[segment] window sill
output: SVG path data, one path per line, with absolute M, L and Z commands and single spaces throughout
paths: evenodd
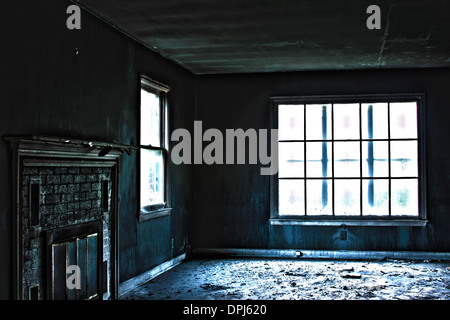
M 146 221 L 170 215 L 172 210 L 172 208 L 162 208 L 162 209 L 150 211 L 140 211 L 139 216 L 139 222 Z
M 413 219 L 377 220 L 362 220 L 354 219 L 352 220 L 348 219 L 318 220 L 295 219 L 285 218 L 275 218 L 269 220 L 270 225 L 287 225 L 310 226 L 377 226 L 375 227 L 384 226 L 413 226 L 422 227 L 427 225 L 428 221 L 429 220 Z

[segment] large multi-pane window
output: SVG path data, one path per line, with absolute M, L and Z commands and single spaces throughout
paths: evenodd
M 418 118 L 421 98 L 413 96 L 392 99 L 361 97 L 346 98 L 282 99 L 274 100 L 276 109 L 276 124 L 278 128 L 278 145 L 279 171 L 274 185 L 275 190 L 277 217 L 301 216 L 356 217 L 394 217 L 407 216 L 420 217 L 420 170 Z
M 141 78 L 140 101 L 140 143 L 142 147 L 140 151 L 140 205 L 142 213 L 163 208 L 166 203 L 166 173 L 165 162 L 167 151 L 168 142 L 167 133 L 167 93 L 169 89 L 165 86 L 147 78 L 142 76 Z

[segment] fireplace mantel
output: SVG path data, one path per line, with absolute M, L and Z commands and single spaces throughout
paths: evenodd
M 10 146 L 11 166 L 13 233 L 13 260 L 14 294 L 15 299 L 49 299 L 45 272 L 48 268 L 45 251 L 46 234 L 53 230 L 81 225 L 93 220 L 102 221 L 105 242 L 104 259 L 98 263 L 106 263 L 109 282 L 106 297 L 114 299 L 118 294 L 118 177 L 120 156 L 124 153 L 129 154 L 137 148 L 133 146 L 111 143 L 63 138 L 31 136 L 3 136 Z M 30 290 L 29 282 L 36 283 Z
M 4 139 L 8 141 L 13 151 L 17 151 L 22 155 L 41 155 L 68 158 L 78 157 L 88 159 L 109 159 L 114 160 L 124 152 L 130 155 L 132 151 L 139 148 L 135 146 L 105 142 L 64 138 L 36 136 L 34 135 L 21 136 L 5 135 Z

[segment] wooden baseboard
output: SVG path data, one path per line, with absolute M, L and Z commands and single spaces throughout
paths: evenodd
M 119 284 L 119 292 L 118 297 L 120 298 L 121 295 L 123 295 L 133 289 L 138 287 L 142 285 L 161 274 L 181 264 L 186 257 L 186 253 L 179 256 L 163 263 L 148 271 L 130 279 L 123 282 Z
M 313 250 L 291 249 L 250 249 L 228 248 L 197 248 L 192 250 L 192 257 L 245 257 L 268 258 L 284 258 L 307 259 L 331 259 L 354 260 L 381 260 L 387 258 L 394 259 L 417 260 L 450 260 L 450 252 L 405 251 L 368 251 L 346 250 Z

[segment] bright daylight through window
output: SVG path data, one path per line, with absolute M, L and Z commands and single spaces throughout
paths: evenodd
M 140 151 L 140 193 L 141 211 L 145 212 L 163 208 L 165 204 L 165 192 L 166 188 L 165 183 L 165 158 L 164 154 L 167 144 L 166 130 L 167 126 L 167 117 L 166 92 L 154 87 L 151 82 L 144 78 L 141 80 L 140 103 L 140 143 L 143 147 Z
M 379 102 L 373 103 L 349 102 L 309 104 L 303 103 L 277 103 L 277 110 L 279 141 L 279 171 L 276 185 L 278 196 L 278 216 L 370 216 L 383 217 L 406 216 L 419 216 L 419 198 L 418 105 L 417 101 L 399 101 L 393 102 Z

